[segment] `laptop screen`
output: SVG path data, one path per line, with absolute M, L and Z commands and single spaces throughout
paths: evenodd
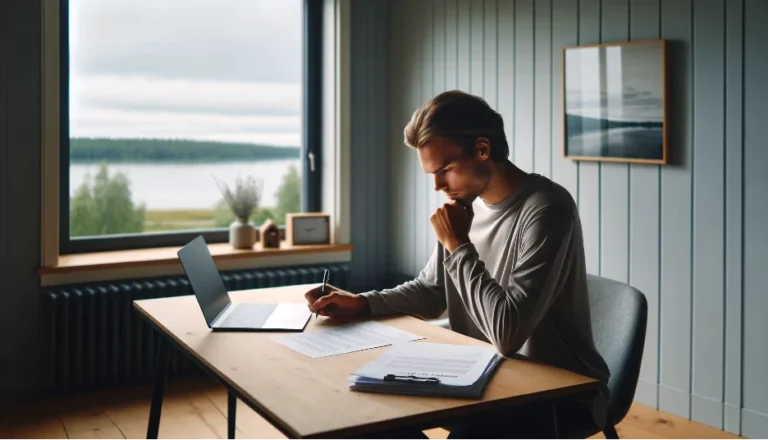
M 199 236 L 178 251 L 178 256 L 209 327 L 213 321 L 230 302 L 226 287 L 202 236 Z

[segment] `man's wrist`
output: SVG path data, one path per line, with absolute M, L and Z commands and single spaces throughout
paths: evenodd
M 359 300 L 360 298 L 361 305 L 358 314 L 362 316 L 371 316 L 371 311 L 369 302 L 367 297 L 366 297 L 362 295 L 358 295 Z

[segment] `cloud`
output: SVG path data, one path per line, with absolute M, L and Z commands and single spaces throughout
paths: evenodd
M 280 81 L 298 82 L 301 78 L 302 54 L 302 0 L 165 0 L 78 0 L 71 2 L 70 21 L 70 49 L 73 73 L 84 75 L 135 74 L 153 77 L 267 82 Z
M 196 81 L 176 79 L 153 79 L 142 77 L 113 75 L 80 78 L 71 82 L 70 136 L 77 137 L 160 137 L 267 143 L 279 145 L 300 145 L 301 125 L 301 86 L 297 84 L 275 83 L 246 83 L 211 81 Z

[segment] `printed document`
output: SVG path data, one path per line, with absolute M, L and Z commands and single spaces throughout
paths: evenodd
M 491 346 L 471 346 L 437 343 L 422 342 L 413 344 L 396 344 L 375 360 L 364 366 L 353 374 L 358 377 L 379 380 L 383 380 L 386 375 L 390 374 L 401 377 L 412 376 L 419 378 L 437 378 L 442 385 L 453 386 L 466 386 L 474 384 L 487 372 L 489 365 L 493 365 L 496 355 L 496 349 Z
M 391 345 L 396 342 L 408 342 L 423 339 L 423 337 L 404 331 L 392 326 L 373 321 L 368 321 L 295 334 L 272 336 L 273 340 L 298 352 L 313 358 L 320 358 Z

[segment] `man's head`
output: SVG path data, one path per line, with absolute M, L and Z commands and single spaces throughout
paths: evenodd
M 493 169 L 507 162 L 509 151 L 501 115 L 495 111 L 481 98 L 459 91 L 446 91 L 432 98 L 415 111 L 404 131 L 405 142 L 408 147 L 416 148 L 423 171 L 434 176 L 435 190 L 444 192 L 452 199 L 459 199 L 470 203 L 484 191 L 490 181 Z

